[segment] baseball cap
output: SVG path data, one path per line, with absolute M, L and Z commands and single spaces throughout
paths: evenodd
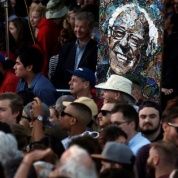
M 85 80 L 90 82 L 91 86 L 94 86 L 96 84 L 96 80 L 95 73 L 91 70 L 88 68 L 82 67 L 84 68 L 79 68 L 73 71 L 70 71 L 71 74 L 78 77 L 85 79 Z
M 121 164 L 125 164 L 132 165 L 134 160 L 134 155 L 130 148 L 127 145 L 123 144 L 122 144 L 115 142 L 111 141 L 113 142 L 107 142 L 103 149 L 102 154 L 91 154 L 92 158 L 98 159 L 109 162 L 115 162 Z
M 91 110 L 92 114 L 93 117 L 97 115 L 98 113 L 98 108 L 96 104 L 93 99 L 86 97 L 79 97 L 79 98 L 73 101 L 74 102 L 79 103 L 81 103 L 85 105 Z M 65 106 L 67 106 L 71 103 L 73 102 L 64 101 L 63 102 L 62 104 Z

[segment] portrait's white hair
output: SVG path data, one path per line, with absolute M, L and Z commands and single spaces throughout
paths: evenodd
M 114 25 L 115 21 L 120 14 L 128 9 L 134 9 L 132 8 L 138 9 L 138 11 L 144 14 L 144 16 L 148 23 L 149 27 L 149 38 L 148 47 L 146 52 L 150 54 L 151 52 L 151 54 L 155 52 L 153 49 L 153 48 L 157 48 L 158 44 L 158 30 L 154 23 L 153 22 L 153 21 L 149 15 L 146 11 L 146 10 L 140 7 L 139 4 L 129 3 L 131 4 L 125 4 L 127 5 L 120 6 L 117 8 L 116 9 L 109 20 L 109 24 L 108 28 L 112 27 Z M 112 36 L 111 35 L 111 32 L 109 28 L 108 30 L 108 37 Z M 129 18 L 132 19 L 132 17 Z
M 86 151 L 78 146 L 74 145 L 73 144 L 62 156 L 60 162 L 59 172 L 63 175 L 68 176 L 74 178 L 97 178 L 97 175 L 95 165 L 94 163 L 87 152 L 88 151 Z

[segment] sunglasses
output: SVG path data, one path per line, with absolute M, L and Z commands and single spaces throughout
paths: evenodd
M 111 114 L 111 111 L 105 110 L 100 110 L 100 112 L 98 113 L 100 113 L 104 116 L 109 115 L 107 114 Z
M 71 115 L 71 114 L 64 111 L 62 111 L 60 115 L 62 117 L 66 116 L 73 117 L 75 117 Z
M 178 133 L 178 125 L 176 125 L 173 123 L 168 122 L 167 124 L 170 126 L 175 128 L 177 133 Z
M 99 132 L 93 131 L 86 131 L 80 135 L 83 136 L 91 136 L 93 138 L 99 138 Z

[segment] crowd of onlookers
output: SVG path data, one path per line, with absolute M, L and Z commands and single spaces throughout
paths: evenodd
M 38 0 L 19 2 L 14 0 L 10 0 L 8 6 L 8 22 L 5 19 L 5 4 L 1 1 L 0 18 L 0 178 L 7 178 L 117 178 L 177 178 L 178 172 L 178 104 L 177 66 L 178 28 L 178 0 L 165 1 L 163 11 L 165 22 L 164 45 L 161 96 L 161 104 L 154 101 L 146 100 L 142 94 L 140 87 L 127 78 L 114 74 L 110 75 L 106 81 L 102 83 L 96 79 L 97 47 L 99 37 L 99 2 L 95 0 Z M 7 50 L 7 32 L 5 28 L 6 23 L 8 23 L 9 50 Z

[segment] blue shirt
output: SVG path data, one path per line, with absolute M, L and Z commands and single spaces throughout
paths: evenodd
M 139 149 L 143 146 L 150 143 L 150 141 L 145 137 L 140 133 L 142 132 L 138 132 L 135 136 L 134 134 L 134 138 L 133 136 L 128 143 L 129 148 L 131 149 L 134 154 L 135 155 L 136 155 Z
M 86 47 L 87 43 L 82 45 L 83 46 L 80 45 L 78 39 L 76 42 L 77 49 L 76 47 L 75 63 L 74 69 L 77 69 L 83 55 Z
M 55 88 L 49 80 L 43 75 L 39 73 L 34 77 L 34 78 L 31 83 L 30 86 L 28 86 L 24 79 L 21 79 L 18 84 L 17 87 L 17 92 L 24 91 L 30 89 L 32 89 L 31 90 L 35 96 L 40 98 L 40 100 L 49 106 L 55 104 L 57 98 L 57 93 Z

